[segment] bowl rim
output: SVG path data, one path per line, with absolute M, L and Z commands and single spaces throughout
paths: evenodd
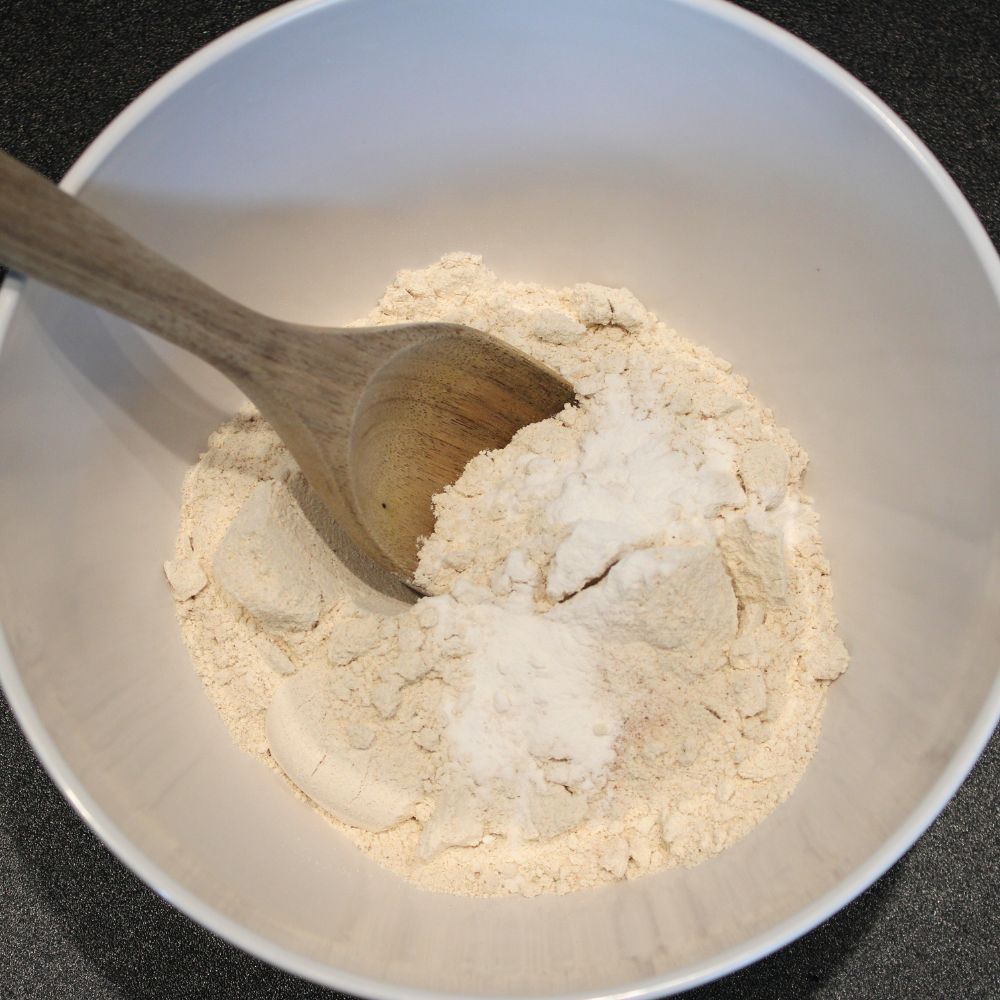
M 17 721 L 52 782 L 97 837 L 128 868 L 164 900 L 213 933 L 246 952 L 292 974 L 333 989 L 378 1000 L 426 1000 L 451 995 L 398 985 L 345 971 L 282 946 L 209 905 L 150 860 L 100 808 L 63 757 L 35 709 L 19 675 L 9 644 L 0 624 L 0 685 Z M 975 764 L 1000 719 L 1000 671 L 978 715 L 936 782 L 882 846 L 827 893 L 773 927 L 715 956 L 659 976 L 649 977 L 612 989 L 541 995 L 536 1000 L 644 1000 L 680 993 L 728 975 L 775 952 L 820 925 L 866 890 L 913 845 L 948 803 Z M 983 226 L 954 181 L 915 133 L 882 101 L 837 63 L 783 28 L 725 0 L 661 0 L 698 11 L 756 37 L 815 72 L 865 112 L 901 146 L 943 199 L 974 251 L 1000 306 L 1000 258 Z M 121 141 L 162 103 L 201 72 L 275 28 L 310 13 L 349 0 L 294 0 L 241 24 L 190 55 L 147 88 L 102 130 L 60 181 L 61 189 L 76 195 Z M 0 350 L 26 281 L 20 274 L 10 273 L 0 289 Z M 506 993 L 496 1000 L 513 1000 Z

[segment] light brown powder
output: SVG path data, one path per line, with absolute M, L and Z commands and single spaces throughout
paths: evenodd
M 426 270 L 400 273 L 366 323 L 436 320 L 466 323 L 503 338 L 564 373 L 580 391 L 580 406 L 520 432 L 506 449 L 478 457 L 436 503 L 436 530 L 422 549 L 418 579 L 433 596 L 410 605 L 384 576 L 356 577 L 357 557 L 316 508 L 279 439 L 250 407 L 219 429 L 186 481 L 176 555 L 166 568 L 187 645 L 208 691 L 241 748 L 284 770 L 339 829 L 379 863 L 430 889 L 477 895 L 562 892 L 706 859 L 746 834 L 792 791 L 815 749 L 827 687 L 848 665 L 832 608 L 829 578 L 812 504 L 800 487 L 807 456 L 722 361 L 667 329 L 626 291 L 583 284 L 559 291 L 502 282 L 470 254 L 451 254 Z

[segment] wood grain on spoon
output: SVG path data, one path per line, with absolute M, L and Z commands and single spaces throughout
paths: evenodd
M 480 451 L 504 446 L 519 428 L 559 412 L 573 397 L 572 387 L 561 377 L 493 337 L 455 324 L 427 323 L 365 328 L 321 328 L 283 322 L 243 307 L 172 264 L 23 164 L 0 152 L 0 262 L 90 302 L 191 351 L 223 372 L 253 401 L 279 433 L 311 485 L 355 544 L 377 563 L 412 585 L 419 539 L 433 530 L 432 496 L 457 479 L 468 460 Z

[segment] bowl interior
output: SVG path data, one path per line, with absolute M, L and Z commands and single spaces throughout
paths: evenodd
M 182 474 L 240 398 L 227 382 L 193 358 L 33 282 L 16 303 L 0 361 L 0 607 L 13 662 L 3 673 L 8 694 L 55 777 L 115 848 L 175 903 L 266 958 L 346 990 L 400 996 L 409 988 L 472 995 L 603 993 L 638 986 L 665 993 L 748 959 L 826 915 L 905 848 L 969 764 L 995 713 L 1000 585 L 997 539 L 1000 313 L 982 233 L 934 164 L 838 74 L 772 29 L 724 5 L 640 0 L 508 0 L 504 4 L 368 0 L 305 4 L 220 46 L 158 88 L 74 176 L 82 197 L 177 262 L 249 305 L 289 319 L 334 324 L 364 313 L 398 267 L 424 265 L 450 249 L 479 251 L 502 276 L 557 285 L 583 280 L 626 286 L 681 332 L 731 360 L 813 456 L 808 482 L 819 504 L 852 669 L 833 689 L 819 752 L 795 796 L 734 849 L 705 865 L 569 897 L 487 901 L 428 895 L 377 868 L 231 743 L 189 664 L 159 566 L 172 547 Z

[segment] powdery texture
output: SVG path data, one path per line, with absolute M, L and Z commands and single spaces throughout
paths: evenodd
M 473 458 L 457 483 L 436 498 L 436 531 L 422 546 L 417 578 L 430 595 L 410 606 L 363 563 L 317 509 L 278 438 L 250 407 L 219 429 L 186 481 L 177 551 L 165 567 L 187 643 L 207 689 L 240 746 L 283 771 L 340 830 L 377 861 L 426 888 L 475 895 L 563 892 L 706 859 L 741 838 L 792 791 L 815 749 L 827 687 L 847 666 L 848 655 L 836 633 L 828 573 L 811 501 L 800 489 L 807 456 L 724 362 L 667 329 L 627 291 L 586 284 L 557 291 L 501 281 L 470 254 L 451 254 L 424 271 L 402 271 L 363 325 L 432 319 L 466 323 L 504 339 L 565 374 L 579 390 L 580 404 L 519 432 L 507 448 Z

